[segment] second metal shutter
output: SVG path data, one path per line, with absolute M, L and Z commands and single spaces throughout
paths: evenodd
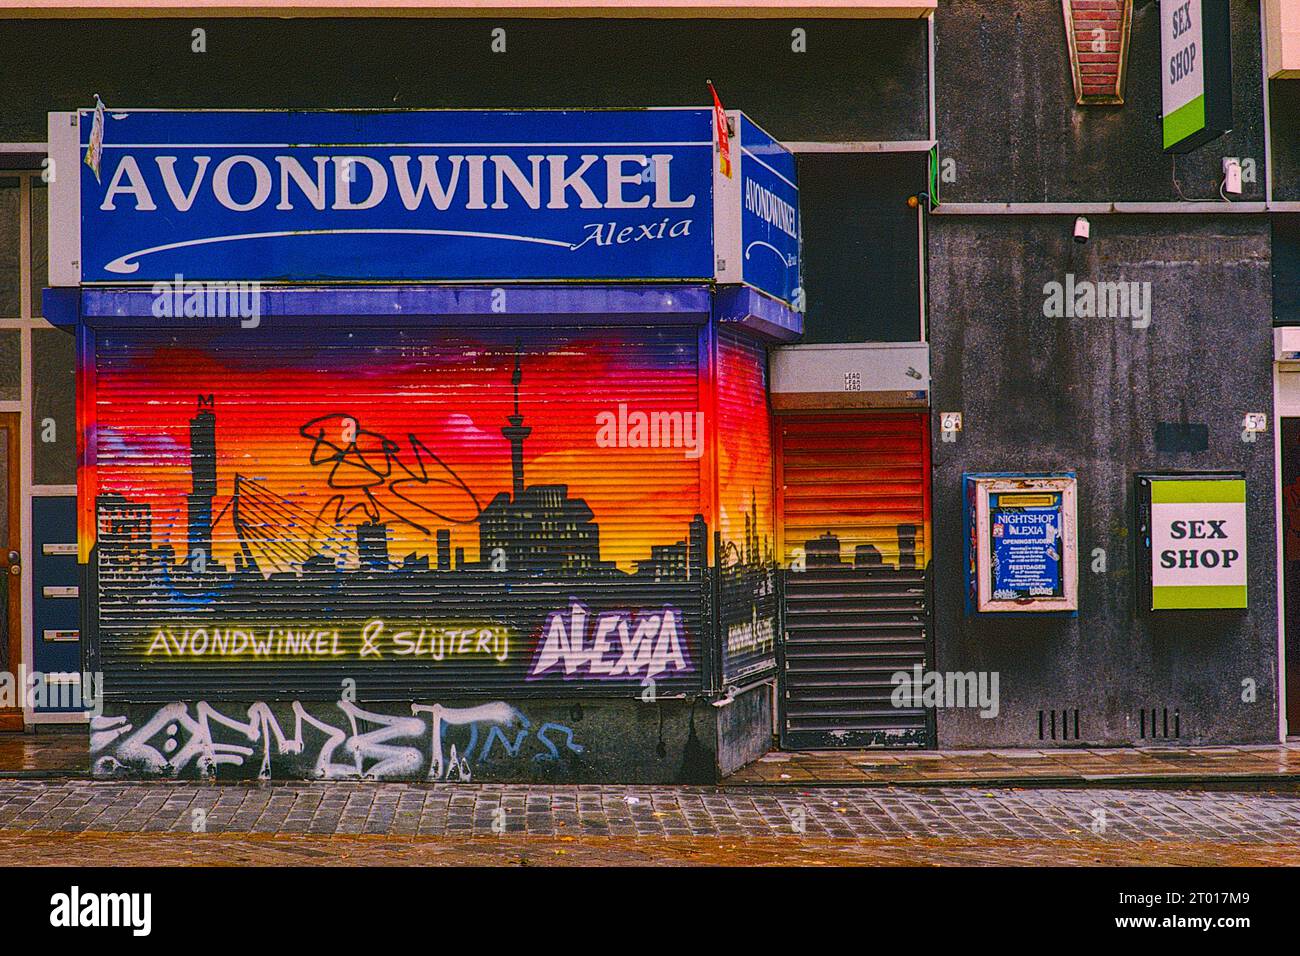
M 893 674 L 928 668 L 931 659 L 927 578 L 930 530 L 928 419 L 923 413 L 786 416 L 777 422 L 778 512 L 783 564 L 786 568 L 786 606 L 782 682 L 781 742 L 789 750 L 932 745 L 933 724 L 924 708 L 892 706 Z

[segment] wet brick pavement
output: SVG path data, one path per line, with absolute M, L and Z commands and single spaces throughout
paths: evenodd
M 33 864 L 67 862 L 70 851 L 82 863 L 351 862 L 534 862 L 947 863 L 1300 863 L 1300 794 L 1095 789 L 837 788 L 798 789 L 616 786 L 434 785 L 343 783 L 240 785 L 0 780 L 0 862 Z

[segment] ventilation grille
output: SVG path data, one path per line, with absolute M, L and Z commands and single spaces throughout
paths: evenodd
M 1161 707 L 1157 708 L 1143 709 L 1140 713 L 1139 721 L 1140 735 L 1141 739 L 1178 739 L 1181 735 L 1180 712 L 1178 708 Z
M 1080 740 L 1080 718 L 1078 708 L 1066 709 L 1039 710 L 1038 715 L 1038 736 L 1040 740 Z

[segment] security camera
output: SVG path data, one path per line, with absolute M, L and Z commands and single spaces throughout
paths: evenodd
M 1088 241 L 1090 234 L 1090 225 L 1089 221 L 1086 217 L 1080 216 L 1075 219 L 1073 234 L 1073 238 L 1076 243 L 1084 244 Z

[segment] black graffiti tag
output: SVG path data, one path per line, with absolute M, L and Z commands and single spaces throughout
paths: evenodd
M 343 492 L 330 498 L 320 511 L 320 518 L 333 508 L 332 522 L 339 525 L 358 509 L 373 523 L 387 516 L 429 535 L 429 519 L 446 524 L 467 524 L 475 522 L 483 509 L 476 495 L 456 472 L 413 433 L 407 434 L 412 462 L 409 466 L 402 458 L 402 445 L 381 433 L 362 428 L 357 417 L 343 413 L 333 413 L 310 420 L 299 428 L 301 436 L 313 442 L 309 462 L 314 467 L 328 465 L 327 486 Z M 416 489 L 437 486 L 455 489 L 465 510 L 458 514 L 450 514 L 427 505 L 412 496 Z M 349 501 L 350 493 L 360 493 L 360 500 Z

